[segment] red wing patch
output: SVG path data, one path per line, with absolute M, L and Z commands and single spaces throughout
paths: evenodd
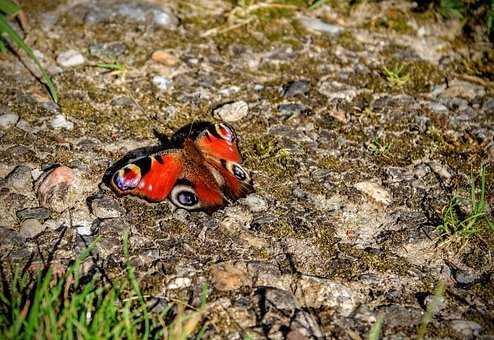
M 131 194 L 136 195 L 153 202 L 165 200 L 183 170 L 181 154 L 177 152 L 165 154 L 145 157 L 138 159 L 118 170 L 113 176 L 111 182 L 113 188 L 120 194 Z
M 234 137 L 230 140 L 215 136 L 210 132 L 207 129 L 203 134 L 198 137 L 195 141 L 196 144 L 201 151 L 206 154 L 219 159 L 223 159 L 233 161 L 238 163 L 241 162 L 241 157 L 237 147 L 235 138 Z M 225 129 L 223 126 L 221 129 Z

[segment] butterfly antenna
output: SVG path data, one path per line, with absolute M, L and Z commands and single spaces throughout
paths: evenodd
M 196 123 L 197 118 L 195 116 L 192 121 L 189 125 L 190 125 L 189 130 L 188 136 L 189 138 L 192 133 L 192 131 L 195 121 Z

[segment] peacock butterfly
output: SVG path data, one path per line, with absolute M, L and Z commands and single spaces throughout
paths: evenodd
M 158 146 L 141 148 L 130 152 L 110 167 L 103 176 L 103 181 L 113 189 L 118 195 L 135 195 L 152 202 L 164 201 L 167 197 L 177 207 L 189 210 L 203 210 L 209 212 L 222 208 L 228 203 L 245 196 L 253 191 L 253 183 L 250 173 L 240 165 L 242 159 L 237 146 L 237 137 L 233 127 L 225 123 L 213 123 L 201 121 L 189 124 L 176 131 L 170 139 L 163 135 L 155 132 L 160 141 Z

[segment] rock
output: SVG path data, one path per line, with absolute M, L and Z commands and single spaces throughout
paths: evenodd
M 297 283 L 297 288 L 295 291 L 295 295 L 300 303 L 306 307 L 315 308 L 317 309 L 323 306 L 334 308 L 343 316 L 349 316 L 360 303 L 360 298 L 357 293 L 344 285 L 339 283 L 324 279 L 304 275 L 302 275 Z
M 226 96 L 230 96 L 239 92 L 240 92 L 241 88 L 239 86 L 231 85 L 233 86 L 229 86 L 218 91 L 221 95 Z
M 85 204 L 81 204 L 80 206 L 72 211 L 72 224 L 76 229 L 77 233 L 81 235 L 91 235 L 91 226 L 93 222 L 94 218 L 90 213 L 89 208 Z
M 460 97 L 468 99 L 473 99 L 476 97 L 481 97 L 485 95 L 485 87 L 468 82 L 456 79 L 451 80 L 449 83 L 449 87 L 444 90 L 443 95 L 450 97 Z
M 113 98 L 112 97 L 111 104 L 112 106 L 126 109 L 134 111 L 139 111 L 140 109 L 139 105 L 138 105 L 134 99 L 128 96 L 117 96 Z
M 57 63 L 61 66 L 65 68 L 67 68 L 81 65 L 85 63 L 85 59 L 83 55 L 78 51 L 74 50 L 68 50 L 59 54 L 57 58 Z
M 249 195 L 243 199 L 243 202 L 248 206 L 250 211 L 256 213 L 254 212 L 259 212 L 267 210 L 268 206 L 268 205 L 265 199 L 258 195 L 254 193 Z
M 160 63 L 166 66 L 172 67 L 177 65 L 179 60 L 175 56 L 168 52 L 163 50 L 158 50 L 154 52 L 153 52 L 151 56 L 151 59 L 156 62 Z
M 354 185 L 355 188 L 364 193 L 368 195 L 372 198 L 377 202 L 388 206 L 391 202 L 391 196 L 387 190 L 379 184 L 373 182 L 365 181 L 364 182 L 360 182 Z
M 172 80 L 168 78 L 161 76 L 157 75 L 153 77 L 151 81 L 154 86 L 161 92 L 165 92 L 169 90 L 171 88 L 172 84 Z
M 67 209 L 73 207 L 81 198 L 83 190 L 79 176 L 75 171 L 65 166 L 60 166 L 45 173 L 37 182 L 37 195 L 40 205 L 57 212 L 62 212 Z
M 21 227 L 20 232 L 21 235 L 27 238 L 31 238 L 36 236 L 42 232 L 45 228 L 44 227 L 40 221 L 36 219 L 27 219 L 21 223 Z
M 17 114 L 13 113 L 7 113 L 0 115 L 0 128 L 5 129 L 7 129 L 16 125 L 19 120 L 19 116 Z
M 468 272 L 468 271 L 457 269 L 458 270 L 454 270 L 453 273 L 454 278 L 458 283 L 467 285 L 472 283 L 476 280 L 476 276 L 471 273 Z
M 292 330 L 288 332 L 286 336 L 286 340 L 308 340 L 309 338 L 301 332 L 297 330 Z
M 309 198 L 314 207 L 319 210 L 322 211 L 330 212 L 339 210 L 342 206 L 342 199 L 340 196 L 336 195 L 328 199 L 324 194 L 310 194 Z
M 494 98 L 490 98 L 492 99 L 488 99 L 484 104 L 482 108 L 484 111 L 490 114 L 494 114 Z
M 221 263 L 214 266 L 210 269 L 210 274 L 214 285 L 216 289 L 222 291 L 226 291 L 235 290 L 245 285 L 249 285 L 246 269 L 239 264 L 225 263 Z
M 449 323 L 451 327 L 452 328 L 457 332 L 465 339 L 471 339 L 479 335 L 480 331 L 482 330 L 482 326 L 477 323 L 472 321 L 462 320 L 453 320 L 449 322 Z
M 249 108 L 248 104 L 244 101 L 238 101 L 232 103 L 226 104 L 214 110 L 213 113 L 215 116 L 227 122 L 235 122 L 240 120 L 247 116 L 249 112 Z
M 74 127 L 74 123 L 71 122 L 66 119 L 64 115 L 60 114 L 58 114 L 51 120 L 50 125 L 55 129 L 63 128 L 68 130 L 72 130 Z
M 307 114 L 311 112 L 312 111 L 303 104 L 299 103 L 282 103 L 284 104 L 279 104 L 277 108 L 279 112 L 285 115 L 289 115 L 290 116 L 298 114 Z
M 192 283 L 192 281 L 190 278 L 186 277 L 178 277 L 173 279 L 168 283 L 167 288 L 168 289 L 180 289 L 190 287 Z
M 154 22 L 157 26 L 173 30 L 178 26 L 178 20 L 172 13 L 167 10 L 161 9 L 154 9 L 152 10 Z
M 336 25 L 332 25 L 324 22 L 324 21 L 315 18 L 304 16 L 300 16 L 299 19 L 302 24 L 305 28 L 309 30 L 323 33 L 327 33 L 327 34 L 336 36 L 343 32 L 344 29 L 341 27 Z
M 293 311 L 299 308 L 299 304 L 294 296 L 291 292 L 284 290 L 276 288 L 267 287 L 263 287 L 258 290 L 258 294 L 260 295 L 260 301 L 264 304 L 260 307 L 266 310 L 273 307 L 278 310 L 284 310 Z
M 431 111 L 437 113 L 441 114 L 445 114 L 449 112 L 448 108 L 444 105 L 442 103 L 436 102 L 430 102 L 428 106 Z
M 288 98 L 300 95 L 305 95 L 309 92 L 310 88 L 310 84 L 308 81 L 304 80 L 294 80 L 296 81 L 291 81 L 286 84 L 282 86 L 282 95 L 286 98 Z
M 334 80 L 324 80 L 319 83 L 318 87 L 318 91 L 322 94 L 326 96 L 329 100 L 340 99 L 344 99 L 348 101 L 352 100 L 359 94 L 363 92 L 362 90 L 358 90 L 354 87 Z
M 45 220 L 49 218 L 50 216 L 50 212 L 48 209 L 41 207 L 38 207 L 34 208 L 27 208 L 20 210 L 16 212 L 17 217 L 21 220 L 34 219 L 41 220 Z
M 292 319 L 291 326 L 290 324 L 291 329 L 294 329 L 302 335 L 305 336 L 305 339 L 312 339 L 314 338 L 319 339 L 323 338 L 323 334 L 316 319 L 310 314 L 308 312 L 301 310 L 297 310 L 294 317 Z M 287 337 L 288 340 L 288 334 Z
M 125 211 L 115 199 L 104 196 L 106 197 L 96 198 L 91 201 L 91 210 L 93 214 L 99 218 L 104 219 L 111 218 L 115 218 L 119 217 L 125 213 Z
M 32 169 L 30 167 L 23 165 L 17 165 L 5 178 L 5 182 L 7 187 L 13 191 L 21 194 L 29 196 L 33 193 L 33 183 L 31 173 Z
M 99 43 L 94 43 L 89 46 L 89 53 L 92 55 L 103 59 L 108 58 L 114 59 L 118 57 L 127 53 L 127 47 L 124 43 L 116 41 L 117 42 Z
M 93 24 L 111 21 L 109 22 L 116 21 L 121 22 L 122 18 L 132 22 L 148 24 L 152 24 L 156 26 L 172 30 L 176 29 L 178 25 L 178 18 L 172 14 L 168 8 L 164 8 L 150 4 L 142 3 L 127 2 L 121 3 L 118 2 L 113 4 L 101 4 L 98 6 L 92 6 L 84 18 L 85 24 Z
M 76 233 L 82 236 L 88 236 L 92 235 L 91 227 L 85 226 L 80 226 L 76 227 Z
M 27 121 L 23 119 L 19 119 L 19 120 L 16 125 L 16 127 L 25 132 L 31 133 L 35 133 L 35 132 L 32 127 Z
M 445 179 L 448 179 L 452 177 L 451 173 L 450 172 L 446 166 L 438 162 L 432 162 L 429 164 L 432 170 L 433 171 L 440 176 Z

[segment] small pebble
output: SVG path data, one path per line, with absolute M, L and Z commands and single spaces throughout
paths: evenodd
M 120 217 L 125 211 L 119 204 L 115 199 L 108 197 L 103 197 L 99 198 L 96 198 L 91 201 L 91 209 L 93 214 L 99 218 L 103 219 Z
M 20 210 L 16 212 L 17 217 L 21 220 L 35 219 L 40 220 L 45 220 L 49 218 L 50 214 L 49 210 L 43 207 L 37 207 L 35 208 L 27 208 Z
M 74 123 L 71 122 L 66 119 L 62 114 L 58 114 L 52 119 L 50 123 L 52 127 L 52 128 L 56 129 L 63 128 L 68 130 L 72 130 L 74 127 Z
M 249 108 L 248 104 L 244 101 L 239 101 L 227 104 L 226 104 L 213 111 L 214 115 L 227 122 L 234 122 L 238 121 L 247 116 L 249 112 Z
M 309 92 L 310 88 L 310 84 L 308 81 L 304 80 L 294 80 L 296 81 L 291 81 L 286 84 L 282 86 L 282 95 L 286 98 L 288 98 L 300 95 L 305 95 Z
M 309 30 L 325 33 L 332 35 L 338 35 L 343 32 L 343 28 L 339 26 L 326 23 L 324 21 L 314 18 L 305 16 L 301 16 L 300 19 L 301 22 L 304 27 Z
M 120 42 L 111 42 L 107 43 L 97 43 L 89 45 L 89 53 L 94 56 L 101 58 L 115 58 L 124 54 L 127 53 L 127 49 L 126 45 Z
M 153 10 L 152 10 L 154 18 L 154 23 L 158 26 L 169 29 L 173 30 L 174 29 L 178 26 L 178 19 L 173 15 L 167 11 L 163 10 L 155 9 Z
M 156 50 L 158 51 L 153 52 L 151 58 L 154 61 L 162 64 L 166 66 L 172 67 L 178 64 L 178 58 L 166 51 L 160 50 Z
M 20 234 L 26 238 L 30 238 L 34 237 L 39 234 L 44 230 L 44 227 L 40 221 L 36 219 L 28 219 L 24 221 L 23 221 L 21 225 Z
M 224 291 L 236 290 L 242 286 L 249 284 L 247 280 L 248 279 L 246 271 L 242 268 L 238 266 L 234 265 L 230 263 L 222 263 L 214 266 L 210 271 L 210 276 L 211 274 L 213 284 L 217 290 Z
M 244 203 L 248 206 L 250 211 L 253 212 L 259 212 L 267 210 L 268 206 L 268 205 L 265 199 L 260 196 L 256 194 L 251 194 L 244 198 Z
M 178 277 L 180 278 L 175 278 L 168 283 L 167 288 L 170 289 L 178 289 L 185 288 L 191 286 L 192 281 L 190 278 L 186 277 Z
M 80 226 L 76 228 L 77 235 L 78 234 L 84 236 L 88 236 L 92 235 L 91 228 L 90 226 Z
M 311 110 L 303 104 L 299 103 L 285 103 L 278 105 L 277 110 L 281 113 L 286 115 L 305 114 L 309 114 Z
M 16 125 L 19 120 L 19 116 L 17 114 L 13 113 L 5 113 L 7 114 L 0 115 L 0 128 L 7 129 Z
M 168 78 L 161 76 L 155 76 L 152 78 L 152 82 L 155 87 L 161 92 L 165 92 L 171 88 L 172 84 L 172 80 Z
M 5 177 L 6 185 L 12 190 L 18 193 L 25 195 L 31 195 L 33 188 L 33 182 L 31 174 L 32 169 L 30 167 L 23 165 L 18 165 Z
M 376 201 L 385 205 L 389 205 L 391 202 L 391 196 L 385 188 L 378 184 L 373 182 L 360 182 L 354 185 L 358 190 L 370 196 Z
M 67 68 L 81 65 L 85 63 L 85 59 L 83 55 L 79 52 L 75 50 L 69 50 L 63 52 L 58 55 L 57 59 L 57 63 L 61 66 L 65 68 Z

